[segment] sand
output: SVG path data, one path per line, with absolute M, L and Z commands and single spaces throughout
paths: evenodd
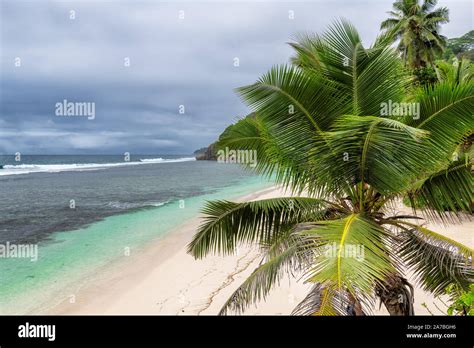
M 213 255 L 197 261 L 185 251 L 200 222 L 200 217 L 196 217 L 178 227 L 175 231 L 150 243 L 147 247 L 141 250 L 132 251 L 131 255 L 122 259 L 94 274 L 74 295 L 74 302 L 70 297 L 57 299 L 57 303 L 41 312 L 45 314 L 96 314 L 117 315 L 121 314 L 168 315 L 215 315 L 232 293 L 258 265 L 260 258 L 257 248 L 240 248 L 236 255 L 224 257 Z M 306 295 L 312 285 L 303 283 L 303 279 L 292 279 L 285 277 L 266 299 L 256 306 L 251 306 L 244 314 L 279 315 L 289 315 L 292 310 Z M 470 221 L 457 225 L 445 226 L 438 224 L 428 224 L 427 227 L 474 248 L 473 234 L 474 222 Z M 446 307 L 440 301 L 416 286 L 415 291 L 415 311 L 417 315 L 429 314 L 444 315 Z M 235 200 L 238 201 L 262 199 L 288 195 L 279 188 L 273 187 Z M 378 304 L 373 314 L 387 314 L 384 306 L 379 311 Z M 401 211 L 409 212 L 408 208 L 400 208 Z

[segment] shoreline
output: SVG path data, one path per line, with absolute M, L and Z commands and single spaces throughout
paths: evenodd
M 225 257 L 211 255 L 202 260 L 196 260 L 186 252 L 186 248 L 200 222 L 201 215 L 198 215 L 181 224 L 168 233 L 150 241 L 147 246 L 138 249 L 129 256 L 116 261 L 99 270 L 96 274 L 81 281 L 86 285 L 80 286 L 74 296 L 75 303 L 70 303 L 70 297 L 65 298 L 39 311 L 40 314 L 199 314 L 211 307 L 214 297 L 229 285 L 235 282 L 233 277 L 248 275 L 253 269 L 252 264 L 258 261 L 259 252 L 254 248 L 246 249 L 242 248 L 239 254 Z M 211 303 L 207 305 L 208 300 L 204 288 L 199 293 L 200 299 L 193 295 L 192 308 L 183 309 L 188 301 L 182 297 L 189 291 L 188 286 L 197 287 L 200 279 L 187 279 L 188 274 L 194 274 L 190 269 L 194 269 L 196 274 L 205 271 L 210 281 L 207 282 Z M 281 190 L 272 186 L 231 200 L 240 201 L 268 198 L 283 194 Z M 142 294 L 135 293 L 134 290 L 149 286 L 154 285 L 147 289 L 144 303 Z M 169 289 L 162 289 L 177 279 L 177 288 Z M 156 298 L 155 305 L 149 305 L 156 291 Z M 142 305 L 136 302 L 141 298 Z M 204 301 L 204 305 L 195 304 Z
M 177 227 L 164 236 L 150 241 L 147 246 L 99 271 L 75 294 L 75 303 L 70 303 L 68 297 L 38 314 L 75 315 L 99 314 L 104 315 L 216 315 L 223 304 L 232 293 L 252 272 L 257 266 L 260 260 L 260 254 L 256 247 L 241 248 L 237 255 L 222 256 L 210 255 L 201 260 L 196 260 L 186 252 L 186 247 L 200 223 L 200 214 Z M 247 309 L 244 315 L 289 315 L 293 309 L 307 294 L 312 285 L 303 283 L 302 279 L 291 279 L 285 276 L 264 301 Z M 409 280 L 415 287 L 415 315 L 444 315 L 442 302 L 422 290 L 410 275 Z M 434 223 L 427 223 L 428 227 L 460 242 L 472 246 L 474 242 L 468 232 L 474 228 L 474 221 L 469 221 L 462 224 L 446 226 Z M 288 195 L 280 188 L 273 186 L 232 200 L 239 201 L 262 199 Z M 377 303 L 371 315 L 388 315 L 383 305 L 379 310 Z M 397 210 L 408 212 L 410 208 L 398 206 Z
M 270 188 L 274 184 L 255 176 L 233 176 L 235 172 L 223 169 L 223 173 L 230 173 L 230 180 L 220 178 L 213 184 L 199 191 L 193 191 L 191 184 L 187 184 L 188 195 L 179 195 L 162 206 L 139 209 L 132 209 L 106 217 L 91 223 L 83 224 L 80 228 L 71 230 L 66 229 L 52 233 L 43 241 L 38 241 L 38 262 L 22 259 L 18 262 L 11 258 L 5 259 L 0 268 L 5 284 L 1 289 L 0 310 L 5 315 L 46 313 L 61 303 L 68 301 L 74 302 L 74 297 L 90 284 L 108 275 L 110 271 L 134 261 L 149 246 L 163 239 L 169 234 L 176 234 L 181 226 L 198 216 L 199 210 L 205 200 L 226 199 L 247 195 Z M 168 249 L 174 249 L 170 247 L 161 250 L 153 255 L 153 263 L 165 260 L 173 254 Z M 128 198 L 124 195 L 119 201 L 128 202 Z

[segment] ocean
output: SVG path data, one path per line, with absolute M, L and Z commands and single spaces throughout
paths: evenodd
M 129 252 L 143 247 L 148 242 L 172 232 L 174 227 L 197 215 L 206 200 L 215 199 L 230 199 L 271 186 L 271 182 L 243 169 L 237 165 L 205 161 L 195 161 L 192 156 L 134 155 L 124 162 L 124 156 L 24 156 L 19 163 L 14 156 L 0 156 L 0 193 L 0 245 L 35 246 L 37 250 L 37 261 L 27 257 L 0 257 L 0 314 L 37 313 L 53 296 L 57 298 L 66 297 L 81 280 L 91 276 L 98 270 Z

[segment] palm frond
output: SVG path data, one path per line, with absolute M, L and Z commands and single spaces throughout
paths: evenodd
M 255 151 L 255 163 L 242 163 L 244 167 L 271 178 L 277 183 L 284 185 L 285 188 L 298 188 L 304 188 L 309 179 L 307 176 L 305 154 L 282 151 L 277 141 L 270 131 L 268 127 L 257 114 L 253 114 L 241 119 L 236 123 L 226 129 L 220 137 L 216 147 L 219 151 L 225 151 L 227 149 Z
M 474 66 L 466 59 L 459 59 L 455 58 L 452 64 L 445 61 L 437 61 L 435 68 L 437 76 L 439 81 L 451 83 L 452 85 L 456 85 L 462 83 L 467 83 L 474 80 Z
M 407 119 L 407 124 L 413 127 L 425 130 L 430 132 L 430 140 L 433 145 L 431 148 L 431 156 L 439 160 L 443 160 L 450 159 L 457 146 L 462 143 L 474 128 L 474 118 L 473 114 L 474 106 L 474 82 L 471 82 L 454 86 L 447 82 L 438 83 L 435 87 L 421 91 L 416 98 L 416 102 L 420 104 L 420 117 L 417 119 L 411 118 Z
M 322 142 L 315 141 L 321 135 L 321 131 L 327 129 L 347 106 L 344 106 L 345 98 L 335 87 L 331 82 L 325 81 L 313 74 L 306 73 L 300 69 L 288 66 L 274 68 L 253 85 L 239 88 L 238 90 L 242 97 L 257 114 L 256 121 L 249 121 L 237 126 L 237 130 L 244 131 L 243 141 L 239 141 L 239 134 L 230 131 L 226 138 L 227 143 L 235 142 L 248 148 L 255 146 L 259 157 L 256 169 L 269 175 L 276 174 L 277 181 L 287 186 L 291 185 L 301 190 L 309 185 L 316 186 L 311 173 L 309 152 L 316 146 L 328 147 Z
M 414 227 L 410 224 L 410 229 L 405 229 L 401 234 L 402 241 L 400 245 L 400 256 L 410 268 L 414 271 L 416 278 L 422 285 L 425 290 L 437 295 L 443 294 L 447 286 L 451 284 L 455 284 L 463 289 L 468 289 L 470 283 L 474 282 L 474 271 L 471 265 L 474 252 L 472 249 L 453 240 L 421 226 Z
M 328 204 L 321 200 L 303 197 L 284 197 L 240 203 L 225 201 L 209 201 L 202 211 L 205 215 L 204 221 L 188 246 L 188 252 L 198 259 L 212 252 L 216 253 L 229 254 L 233 252 L 238 243 L 270 243 L 278 234 L 299 222 L 317 220 L 322 217 Z
M 461 218 L 460 212 L 472 213 L 472 206 L 474 199 L 474 180 L 471 170 L 472 162 L 465 163 L 462 159 L 451 163 L 446 169 L 441 170 L 419 183 L 418 186 L 407 194 L 411 202 L 412 207 L 415 211 L 419 209 L 432 219 L 438 219 L 445 220 L 457 216 Z
M 277 127 L 285 126 L 284 130 L 301 139 L 291 126 L 299 127 L 304 136 L 310 132 L 317 132 L 327 129 L 339 112 L 342 104 L 337 90 L 334 84 L 322 79 L 314 74 L 309 74 L 296 67 L 285 65 L 273 67 L 268 73 L 264 75 L 254 84 L 238 88 L 237 91 L 245 102 L 270 126 Z
M 296 315 L 307 316 L 311 315 L 320 316 L 324 316 L 347 315 L 347 308 L 349 304 L 346 294 L 342 291 L 338 290 L 333 286 L 316 283 L 308 294 L 295 308 L 292 312 L 292 315 Z
M 252 304 L 256 304 L 260 301 L 265 299 L 273 287 L 278 284 L 285 274 L 292 275 L 296 272 L 300 272 L 307 267 L 308 267 L 312 260 L 312 252 L 305 247 L 296 228 L 290 228 L 288 231 L 283 233 L 271 243 L 263 247 L 264 255 L 262 262 L 253 272 L 234 292 L 225 303 L 221 309 L 218 315 L 226 315 L 229 311 L 241 313 Z
M 346 116 L 337 122 L 332 132 L 327 132 L 325 138 L 332 151 L 324 153 L 314 152 L 317 171 L 322 180 L 342 185 L 342 182 L 350 182 L 354 184 L 366 183 L 379 192 L 385 194 L 398 192 L 403 189 L 419 175 L 431 161 L 428 154 L 427 132 L 413 128 L 395 120 L 368 116 L 364 117 Z M 359 202 L 363 202 L 362 196 Z
M 372 293 L 373 287 L 376 283 L 383 280 L 394 268 L 390 259 L 388 250 L 384 243 L 391 237 L 382 227 L 359 214 L 353 214 L 342 219 L 319 222 L 317 227 L 304 233 L 309 236 L 314 235 L 323 245 L 319 248 L 320 253 L 309 273 L 308 281 L 325 284 L 334 284 L 340 290 L 346 290 L 355 295 L 360 294 L 368 296 Z
M 348 22 L 342 19 L 333 23 L 323 35 L 310 36 L 306 35 L 297 37 L 296 41 L 289 44 L 296 50 L 296 56 L 292 58 L 292 62 L 307 72 L 313 72 L 335 83 L 342 94 L 344 103 L 339 105 L 340 109 L 339 115 L 350 113 L 354 115 L 378 115 L 380 111 L 380 104 L 389 100 L 396 101 L 401 100 L 410 80 L 403 68 L 396 53 L 388 47 L 394 32 L 386 33 L 377 39 L 374 45 L 369 49 L 364 48 L 357 30 Z

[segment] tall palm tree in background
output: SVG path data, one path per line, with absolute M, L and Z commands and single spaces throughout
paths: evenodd
M 407 65 L 413 68 L 418 68 L 433 64 L 435 60 L 443 51 L 446 44 L 446 38 L 440 34 L 440 25 L 449 22 L 449 10 L 445 7 L 434 9 L 438 1 L 434 0 L 398 0 L 393 3 L 393 10 L 389 12 L 392 17 L 382 22 L 381 28 L 388 31 L 395 30 L 394 41 L 400 40 L 398 47 L 404 61 Z
M 470 212 L 474 194 L 470 159 L 452 156 L 473 130 L 474 85 L 472 81 L 458 84 L 440 83 L 432 88 L 409 93 L 411 80 L 397 54 L 383 35 L 369 48 L 364 48 L 357 30 L 346 21 L 338 21 L 322 35 L 300 37 L 291 45 L 296 52 L 291 65 L 275 66 L 254 84 L 237 89 L 243 99 L 256 113 L 238 121 L 222 134 L 218 146 L 258 151 L 258 164 L 253 170 L 270 176 L 289 190 L 294 196 L 239 203 L 227 201 L 210 201 L 203 210 L 205 219 L 187 249 L 194 257 L 201 258 L 212 252 L 232 254 L 240 243 L 259 246 L 263 256 L 260 264 L 232 295 L 222 308 L 221 315 L 231 311 L 240 312 L 264 298 L 285 274 L 303 274 L 306 281 L 314 284 L 311 293 L 294 309 L 296 314 L 332 315 L 337 314 L 362 315 L 369 312 L 378 297 L 392 315 L 413 315 L 413 290 L 405 275 L 407 268 L 414 272 L 424 289 L 434 294 L 441 294 L 449 283 L 461 290 L 466 290 L 473 275 L 471 266 L 473 250 L 427 228 L 419 214 L 448 223 L 456 222 L 466 216 L 461 210 Z M 420 115 L 380 117 L 382 103 L 408 101 L 420 104 Z M 396 206 L 403 197 L 412 201 L 413 214 L 398 214 Z M 363 257 L 354 257 L 348 250 L 363 250 Z

